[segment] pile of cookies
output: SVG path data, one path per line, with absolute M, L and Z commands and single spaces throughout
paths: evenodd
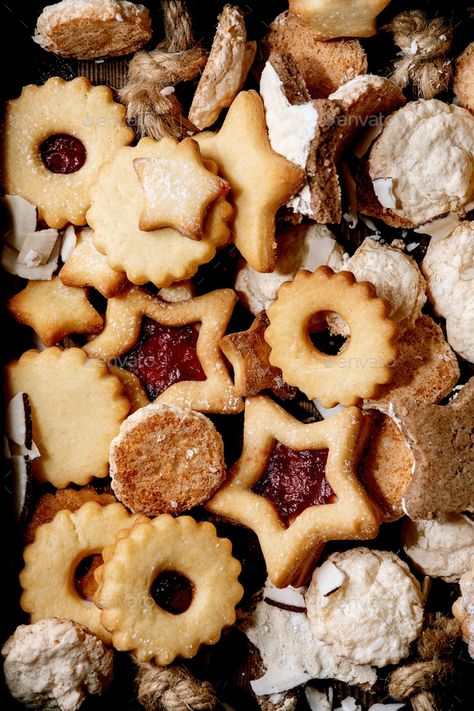
M 236 625 L 252 646 L 251 700 L 263 709 L 289 711 L 304 700 L 312 710 L 363 711 L 353 697 L 335 698 L 326 679 L 377 690 L 378 670 L 410 657 L 422 665 L 447 655 L 457 635 L 474 651 L 474 376 L 474 138 L 474 119 L 469 70 L 474 68 L 472 44 L 457 61 L 449 55 L 453 28 L 416 11 L 391 15 L 387 0 L 292 0 L 257 42 L 248 39 L 243 9 L 224 6 L 209 52 L 193 41 L 190 16 L 182 0 L 163 0 L 166 39 L 156 48 L 131 58 L 127 87 L 119 94 L 82 76 L 27 86 L 6 105 L 3 132 L 3 206 L 7 220 L 0 261 L 10 275 L 7 308 L 12 320 L 24 325 L 30 346 L 4 367 L 5 448 L 13 488 L 12 507 L 24 545 L 20 604 L 31 624 L 20 625 L 3 645 L 5 679 L 12 696 L 31 708 L 79 709 L 87 695 L 106 693 L 113 676 L 114 651 L 128 653 L 136 666 L 137 699 L 145 709 L 215 708 L 223 698 L 179 661 L 193 659 L 197 676 L 203 645 L 216 645 Z M 34 39 L 47 51 L 82 60 L 120 56 L 142 49 L 153 35 L 147 8 L 122 0 L 65 0 L 42 11 Z M 388 689 L 394 703 L 372 703 L 372 711 L 396 711 L 417 696 L 435 708 L 438 681 L 449 689 L 452 662 L 447 659 L 402 692 L 394 676 Z M 400 59 L 392 78 L 368 72 L 372 35 L 388 20 L 387 31 L 420 69 L 403 75 Z M 449 620 L 429 615 L 431 579 L 462 586 Z M 232 543 L 241 526 L 254 535 L 253 555 L 243 555 Z M 187 114 L 175 94 L 201 70 Z M 437 65 L 446 83 L 454 76 L 455 103 L 441 80 L 427 81 Z M 151 112 L 134 127 L 130 118 L 145 104 Z M 441 652 L 426 642 L 433 624 Z M 263 560 L 265 586 L 254 580 Z M 442 611 L 451 607 L 446 587 Z

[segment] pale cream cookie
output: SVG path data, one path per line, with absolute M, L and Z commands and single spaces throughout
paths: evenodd
M 319 39 L 326 40 L 341 37 L 368 37 L 377 33 L 376 20 L 379 13 L 389 4 L 390 0 L 289 0 L 289 10 L 299 17 L 302 21 L 307 23 L 318 33 Z
M 461 595 L 454 603 L 452 609 L 454 616 L 458 619 L 461 624 L 462 633 L 465 641 L 468 645 L 468 651 L 474 660 L 474 558 L 472 558 L 469 568 L 462 576 L 460 582 Z
M 420 633 L 423 621 L 423 598 L 419 583 L 410 572 L 408 566 L 392 552 L 356 548 L 345 552 L 332 554 L 325 563 L 314 571 L 312 581 L 306 594 L 307 612 L 315 636 L 331 646 L 336 652 L 358 664 L 368 664 L 379 667 L 397 663 L 408 654 L 410 644 Z M 329 592 L 323 585 L 324 568 L 333 565 L 340 576 L 335 588 Z
M 18 392 L 28 393 L 31 406 L 34 440 L 40 450 L 40 457 L 33 461 L 33 472 L 40 482 L 49 482 L 58 488 L 64 488 L 71 482 L 82 485 L 87 483 L 94 477 L 104 477 L 108 475 L 108 457 L 110 444 L 131 406 L 123 394 L 121 382 L 109 373 L 106 365 L 96 360 L 89 360 L 82 349 L 70 348 L 64 351 L 54 346 L 43 351 L 30 350 L 24 353 L 19 360 L 10 362 L 5 369 L 5 393 L 8 401 Z
M 434 578 L 439 577 L 448 582 L 457 582 L 469 568 L 471 560 L 474 556 L 474 523 L 469 519 L 461 515 L 452 514 L 429 520 L 423 520 L 413 521 L 406 518 L 401 535 L 402 541 L 405 552 L 415 568 L 424 574 Z
M 233 214 L 233 209 L 223 196 L 216 200 L 209 209 L 201 240 L 190 240 L 172 228 L 163 228 L 147 232 L 140 229 L 139 224 L 143 206 L 143 190 L 134 167 L 134 160 L 149 158 L 166 158 L 174 152 L 178 142 L 168 137 L 158 142 L 150 138 L 143 138 L 134 148 L 128 147 L 118 151 L 115 156 L 101 171 L 98 179 L 91 188 L 91 207 L 87 214 L 87 220 L 94 232 L 94 246 L 106 255 L 109 266 L 116 271 L 124 271 L 131 282 L 141 285 L 151 281 L 157 286 L 166 287 L 172 283 L 193 277 L 200 265 L 208 262 L 215 256 L 217 248 L 224 245 L 230 238 L 229 222 Z M 213 163 L 206 161 L 204 166 L 216 174 L 218 170 Z
M 42 86 L 29 85 L 24 87 L 20 97 L 8 102 L 5 110 L 2 182 L 6 193 L 21 196 L 38 207 L 38 217 L 54 228 L 62 228 L 69 222 L 79 225 L 87 224 L 85 214 L 90 205 L 89 190 L 103 163 L 111 159 L 120 148 L 131 143 L 135 134 L 125 121 L 126 107 L 114 102 L 111 88 L 103 86 L 94 86 L 83 76 L 69 82 L 54 76 Z
M 118 503 L 102 506 L 96 502 L 88 502 L 75 512 L 65 510 L 59 511 L 51 522 L 44 524 L 37 529 L 34 542 L 25 548 L 24 555 L 25 566 L 20 574 L 20 581 L 23 591 L 20 602 L 23 610 L 29 613 L 32 622 L 36 622 L 44 618 L 55 617 L 70 619 L 85 626 L 107 644 L 111 644 L 111 637 L 100 621 L 100 610 L 91 602 L 81 598 L 75 587 L 75 571 L 82 560 L 94 554 L 102 553 L 103 548 L 113 543 L 119 531 L 130 526 L 138 520 L 138 516 L 130 514 L 125 507 Z

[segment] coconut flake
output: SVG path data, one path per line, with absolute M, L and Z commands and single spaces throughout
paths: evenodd
M 332 705 L 326 694 L 319 690 L 315 688 L 310 686 L 305 686 L 305 694 L 308 705 L 312 711 L 331 711 Z
M 20 392 L 11 399 L 7 406 L 5 416 L 5 427 L 8 438 L 18 445 L 31 449 L 32 443 L 32 434 L 31 411 L 28 395 L 26 393 Z
M 455 214 L 451 213 L 443 217 L 433 220 L 420 226 L 414 230 L 415 233 L 429 235 L 436 242 L 441 240 L 448 236 L 460 223 L 460 218 Z
M 37 446 L 33 440 L 30 448 L 20 445 L 20 453 L 22 456 L 26 456 L 32 461 L 38 458 L 42 455 L 41 454 Z
M 382 133 L 383 127 L 383 122 L 378 122 L 367 129 L 362 136 L 353 149 L 353 152 L 356 157 L 360 159 L 366 154 L 371 146 L 378 136 Z
M 73 225 L 69 225 L 64 232 L 62 239 L 62 243 L 60 253 L 61 260 L 65 262 L 69 259 L 77 245 L 77 236 Z
M 333 562 L 328 560 L 323 563 L 320 567 L 316 569 L 314 576 L 317 586 L 322 595 L 327 595 L 341 587 L 344 582 L 346 576 Z
M 369 707 L 368 711 L 398 711 L 407 705 L 403 703 L 389 703 L 391 704 L 376 703 Z
M 27 235 L 35 231 L 37 223 L 37 213 L 36 206 L 32 204 L 19 195 L 5 195 L 1 200 L 2 204 L 6 207 L 10 218 L 10 226 L 4 237 L 5 241 L 16 250 L 20 251 Z
M 393 189 L 393 180 L 390 176 L 386 178 L 377 178 L 372 181 L 375 194 L 382 207 L 390 209 L 396 208 L 397 204 L 396 198 Z
M 17 260 L 19 264 L 25 265 L 30 267 L 34 267 L 47 264 L 50 258 L 58 237 L 58 231 L 54 229 L 49 229 L 31 233 L 27 235 L 18 256 Z
M 327 419 L 331 417 L 336 414 L 345 410 L 344 406 L 339 404 L 331 408 L 326 408 L 317 400 L 313 400 L 314 405 L 323 419 Z
M 354 697 L 348 696 L 341 701 L 341 706 L 334 711 L 362 711 L 362 708 L 357 703 Z
M 272 585 L 270 581 L 267 579 L 263 592 L 264 599 L 290 607 L 299 608 L 303 611 L 306 609 L 306 605 L 304 597 L 305 587 L 296 588 L 289 586 L 285 588 L 278 588 Z
M 11 452 L 9 440 L 7 436 L 3 436 L 3 455 L 5 459 L 10 460 L 12 456 L 12 452 Z
M 309 674 L 301 671 L 290 671 L 286 673 L 280 671 L 276 672 L 268 672 L 258 679 L 250 681 L 251 688 L 257 696 L 268 695 L 279 693 L 295 688 L 309 681 L 311 677 Z
M 18 522 L 23 521 L 28 514 L 32 496 L 33 480 L 31 468 L 31 462 L 29 458 L 21 455 L 13 455 L 11 458 L 12 474 L 13 474 L 12 489 L 15 516 Z
M 8 273 L 13 274 L 22 278 L 32 280 L 51 280 L 53 274 L 57 268 L 58 264 L 59 250 L 59 240 L 57 240 L 52 252 L 49 260 L 46 264 L 37 266 L 29 266 L 18 263 L 18 252 L 6 245 L 2 251 L 1 262 L 2 266 Z

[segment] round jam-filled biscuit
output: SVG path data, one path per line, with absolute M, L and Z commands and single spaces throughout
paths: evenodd
M 125 420 L 118 435 L 112 442 L 110 452 L 110 467 L 112 479 L 112 487 L 118 499 L 134 512 L 154 516 L 164 513 L 177 514 L 207 500 L 226 478 L 222 438 L 210 420 L 199 412 L 161 404 L 152 404 L 141 408 Z
M 390 664 L 396 664 L 408 654 L 410 644 L 420 633 L 423 620 L 423 600 L 420 585 L 410 572 L 408 566 L 392 552 L 357 548 L 345 552 L 332 554 L 322 566 L 316 569 L 306 595 L 307 611 L 315 637 L 330 645 L 334 651 L 358 664 L 368 664 L 380 667 Z
M 70 619 L 84 625 L 106 643 L 110 644 L 110 636 L 100 623 L 100 612 L 90 601 L 81 597 L 75 586 L 75 574 L 81 561 L 95 554 L 101 554 L 104 547 L 112 545 L 119 531 L 130 526 L 138 520 L 137 516 L 129 513 L 124 506 L 118 503 L 102 506 L 96 502 L 88 502 L 75 512 L 64 510 L 58 512 L 52 521 L 38 528 L 34 542 L 25 548 L 24 553 L 25 566 L 20 575 L 20 582 L 23 589 L 21 600 L 22 609 L 30 614 L 32 622 L 51 617 Z
M 135 134 L 125 121 L 125 107 L 113 101 L 112 89 L 104 86 L 95 87 L 83 76 L 69 82 L 54 76 L 42 86 L 29 85 L 24 87 L 20 97 L 7 103 L 4 124 L 3 186 L 7 194 L 19 195 L 38 207 L 38 217 L 54 228 L 62 228 L 69 222 L 78 225 L 86 224 L 85 214 L 89 206 L 89 190 L 102 164 L 112 158 L 118 149 L 131 143 Z
M 96 573 L 99 587 L 93 601 L 102 609 L 101 622 L 111 632 L 114 647 L 121 651 L 130 651 L 142 662 L 152 660 L 158 665 L 170 664 L 177 656 L 189 658 L 195 655 L 201 644 L 215 644 L 219 639 L 223 628 L 235 623 L 235 607 L 242 597 L 243 589 L 238 580 L 241 569 L 240 563 L 231 555 L 232 547 L 229 540 L 217 537 L 215 527 L 208 522 L 197 523 L 190 515 L 174 518 L 164 513 L 153 520 L 141 521 L 118 537 L 115 544 L 103 550 L 104 564 Z

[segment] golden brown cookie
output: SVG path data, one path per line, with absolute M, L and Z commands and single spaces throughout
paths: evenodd
M 215 527 L 207 522 L 198 523 L 188 515 L 175 518 L 165 514 L 154 519 L 139 522 L 104 552 L 104 564 L 97 573 L 99 587 L 95 597 L 95 604 L 102 609 L 101 622 L 111 632 L 114 648 L 123 651 L 131 651 L 139 661 L 153 660 L 157 665 L 168 665 L 178 656 L 189 658 L 195 655 L 201 644 L 215 644 L 219 639 L 223 628 L 235 622 L 235 607 L 244 593 L 237 579 L 242 566 L 232 557 L 230 540 L 217 537 Z M 192 592 L 179 614 L 171 614 L 166 608 L 172 600 L 155 602 L 152 591 L 168 573 L 176 573 Z
M 110 454 L 110 472 L 112 479 L 112 488 L 117 498 L 133 512 L 153 516 L 165 513 L 176 515 L 202 503 L 209 498 L 224 480 L 226 472 L 222 439 L 210 420 L 200 413 L 157 403 L 142 408 L 127 418 L 122 425 L 119 433 L 111 443 Z
M 29 85 L 24 88 L 20 97 L 7 103 L 5 115 L 2 181 L 6 193 L 22 196 L 38 207 L 38 218 L 43 220 L 51 227 L 62 228 L 69 222 L 79 225 L 87 224 L 85 214 L 90 205 L 89 190 L 103 163 L 111 159 L 118 149 L 132 142 L 135 133 L 125 122 L 125 107 L 113 101 L 112 90 L 104 86 L 94 86 L 83 76 L 68 82 L 54 76 L 42 86 Z
M 120 424 L 127 415 L 130 405 L 124 395 L 120 380 L 110 374 L 105 363 L 89 359 L 81 349 L 71 348 L 64 351 L 54 346 L 43 351 L 30 350 L 24 353 L 19 360 L 10 362 L 5 369 L 5 394 L 8 401 L 19 392 L 26 392 L 30 399 L 33 427 L 33 438 L 41 454 L 33 463 L 33 473 L 40 482 L 49 482 L 58 488 L 64 488 L 71 482 L 81 485 L 87 484 L 93 477 L 104 477 L 108 475 L 108 456 L 110 443 L 119 430 Z
M 379 13 L 389 4 L 390 0 L 289 0 L 289 10 L 300 18 L 304 22 L 311 26 L 321 40 L 326 40 L 341 37 L 369 37 L 377 33 L 376 19 Z
M 93 334 L 99 333 L 103 327 L 103 318 L 88 301 L 88 293 L 86 289 L 65 285 L 59 277 L 54 277 L 49 281 L 29 281 L 24 289 L 8 300 L 7 307 L 12 316 L 19 322 L 31 327 L 46 346 L 54 346 L 69 335 L 82 333 Z
M 264 335 L 271 348 L 270 363 L 280 368 L 286 382 L 299 388 L 311 399 L 317 399 L 326 407 L 332 407 L 338 403 L 345 405 L 355 405 L 360 398 L 371 397 L 377 392 L 379 386 L 391 380 L 391 364 L 396 355 L 395 341 L 396 335 L 396 324 L 387 316 L 389 304 L 383 299 L 376 297 L 374 287 L 368 282 L 357 283 L 350 272 L 334 272 L 328 267 L 321 267 L 313 273 L 306 271 L 299 271 L 293 281 L 284 283 L 279 289 L 277 299 L 268 308 L 269 326 Z M 344 319 L 350 329 L 350 337 L 336 355 L 327 355 L 316 348 L 311 341 L 310 334 L 325 329 L 327 312 L 334 312 Z
M 453 88 L 459 105 L 474 113 L 474 84 L 473 80 L 474 62 L 474 42 L 471 42 L 456 60 L 454 82 Z

